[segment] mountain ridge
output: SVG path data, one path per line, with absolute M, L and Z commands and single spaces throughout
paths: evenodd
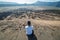
M 37 2 L 30 4 L 21 4 L 13 2 L 0 2 L 0 7 L 5 6 L 49 6 L 60 7 L 60 1 L 54 2 L 45 2 L 37 1 Z
M 32 4 L 34 5 L 37 6 L 35 5 L 40 6 L 53 6 L 60 7 L 60 1 L 54 2 L 42 2 L 38 1 Z

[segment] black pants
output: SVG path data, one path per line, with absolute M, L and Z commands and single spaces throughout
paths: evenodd
M 31 35 L 27 35 L 28 39 L 29 40 L 37 40 L 36 36 L 35 35 L 33 30 Z

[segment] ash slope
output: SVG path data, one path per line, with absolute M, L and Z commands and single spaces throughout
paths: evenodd
M 34 34 L 36 35 L 37 39 L 38 40 L 60 40 L 59 36 L 60 38 L 60 13 L 59 15 L 60 11 L 56 10 L 33 10 L 27 9 L 29 10 L 25 9 L 25 11 L 23 7 L 23 9 L 19 9 L 11 11 L 6 12 L 2 12 L 0 15 L 2 15 L 4 13 L 8 13 L 6 14 L 11 13 L 10 14 L 6 16 L 2 16 L 2 18 L 1 16 L 2 20 L 0 20 L 0 40 L 28 40 L 28 39 L 25 33 L 25 26 L 28 24 L 26 23 L 29 19 L 31 21 L 33 26 L 34 26 Z M 7 37 L 7 35 L 8 35 L 8 36 Z M 5 15 L 5 14 L 4 14 L 4 15 Z

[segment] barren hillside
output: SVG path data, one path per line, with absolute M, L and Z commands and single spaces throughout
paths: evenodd
M 27 21 L 30 20 L 31 21 L 33 26 L 34 26 L 34 33 L 36 36 L 37 40 L 60 40 L 60 10 L 34 10 L 28 9 L 22 8 L 24 9 L 18 9 L 8 12 L 2 12 L 0 15 L 1 15 L 3 16 L 0 17 L 1 18 L 0 21 L 0 40 L 28 40 L 28 39 L 25 32 L 25 26 L 27 25 Z M 4 14 L 5 13 L 9 15 L 3 15 L 1 14 Z M 11 14 L 8 14 L 9 13 Z

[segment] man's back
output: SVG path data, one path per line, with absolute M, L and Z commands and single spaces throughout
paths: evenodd
M 31 35 L 32 34 L 33 26 L 25 26 L 26 32 L 27 35 Z

